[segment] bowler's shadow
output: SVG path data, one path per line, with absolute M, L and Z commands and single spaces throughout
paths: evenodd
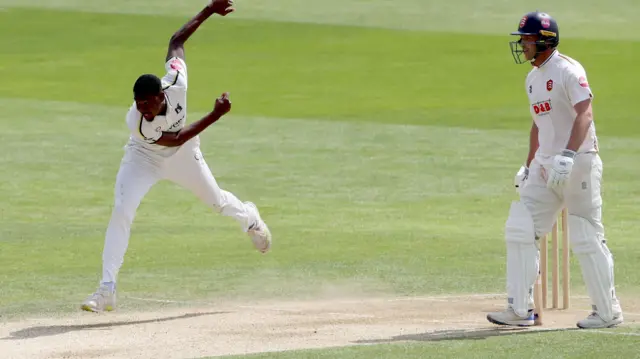
M 422 341 L 420 342 L 455 340 L 482 340 L 490 337 L 510 335 L 523 335 L 562 331 L 578 330 L 578 328 L 537 329 L 506 327 L 493 327 L 489 328 L 463 329 L 437 330 L 423 333 L 394 336 L 386 339 L 360 340 L 353 342 L 359 344 L 376 344 L 397 342 L 406 341 Z
M 65 325 L 39 326 L 27 328 L 10 333 L 10 336 L 1 339 L 3 340 L 12 340 L 27 339 L 64 334 L 69 332 L 87 330 L 105 329 L 113 327 L 134 325 L 161 322 L 204 316 L 209 315 L 224 314 L 229 312 L 218 311 L 220 312 L 213 312 L 191 313 L 178 316 L 174 316 L 136 321 L 126 321 L 102 323 L 79 325 Z

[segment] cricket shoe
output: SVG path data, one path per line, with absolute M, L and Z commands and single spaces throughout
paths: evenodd
M 499 325 L 520 326 L 533 326 L 535 322 L 534 310 L 528 310 L 528 317 L 519 317 L 510 306 L 505 311 L 499 312 L 493 312 L 488 314 L 487 318 L 489 322 Z
M 613 319 L 609 321 L 606 321 L 599 316 L 597 312 L 593 311 L 588 317 L 584 319 L 577 322 L 577 327 L 584 329 L 590 329 L 609 328 L 614 327 L 618 325 L 623 323 L 623 317 L 622 312 L 614 312 Z
M 268 252 L 271 246 L 272 239 L 271 238 L 271 234 L 266 224 L 261 218 L 258 210 L 255 204 L 251 202 L 245 202 L 246 206 L 250 207 L 254 214 L 254 223 L 250 225 L 247 231 L 248 234 L 251 238 L 256 249 L 262 253 Z
M 85 311 L 95 312 L 112 311 L 115 309 L 116 303 L 116 293 L 115 286 L 111 286 L 103 284 L 101 284 L 97 291 L 89 296 L 81 305 L 81 309 Z

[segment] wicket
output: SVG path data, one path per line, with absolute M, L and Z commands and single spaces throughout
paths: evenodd
M 545 236 L 540 239 L 540 272 L 535 284 L 534 289 L 535 312 L 537 316 L 536 321 L 536 325 L 541 325 L 543 316 L 544 309 L 548 308 L 547 304 L 548 294 L 548 236 Z M 568 309 L 570 304 L 570 292 L 569 253 L 570 249 L 569 245 L 567 221 L 567 209 L 563 208 L 560 216 L 562 239 L 562 260 L 563 300 L 562 309 Z M 552 308 L 559 308 L 559 279 L 560 263 L 559 258 L 558 235 L 559 230 L 558 221 L 556 221 L 553 226 L 551 233 L 552 261 Z

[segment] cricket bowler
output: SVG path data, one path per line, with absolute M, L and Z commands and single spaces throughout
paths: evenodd
M 98 312 L 115 310 L 116 301 L 116 280 L 128 246 L 131 226 L 139 204 L 154 184 L 162 180 L 169 180 L 189 190 L 203 202 L 214 210 L 237 221 L 242 231 L 248 234 L 257 250 L 265 254 L 271 247 L 271 233 L 253 203 L 240 201 L 235 195 L 220 188 L 213 176 L 200 149 L 199 134 L 231 110 L 230 96 L 226 92 L 216 100 L 213 110 L 199 120 L 187 125 L 187 102 L 188 72 L 185 57 L 184 44 L 203 22 L 214 14 L 225 16 L 234 11 L 232 0 L 213 0 L 171 37 L 165 61 L 166 72 L 162 78 L 149 74 L 141 75 L 133 85 L 134 101 L 126 116 L 126 123 L 130 131 L 130 138 L 124 149 L 124 154 L 115 182 L 114 203 L 104 242 L 102 279 L 96 292 L 90 295 L 81 305 L 82 310 Z

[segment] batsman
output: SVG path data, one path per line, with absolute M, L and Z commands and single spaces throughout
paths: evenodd
M 533 119 L 531 126 L 529 152 L 525 164 L 516 175 L 515 184 L 521 198 L 511 204 L 505 226 L 508 304 L 506 310 L 487 314 L 487 320 L 498 325 L 522 326 L 534 326 L 534 311 L 533 288 L 539 272 L 539 239 L 550 232 L 561 210 L 567 207 L 569 236 L 572 251 L 580 263 L 582 274 L 592 305 L 592 313 L 576 323 L 579 328 L 603 328 L 615 326 L 623 322 L 622 310 L 614 287 L 614 260 L 607 246 L 602 219 L 601 181 L 603 172 L 592 109 L 593 94 L 587 79 L 586 71 L 578 61 L 558 52 L 559 30 L 556 20 L 546 13 L 530 12 L 522 17 L 517 31 L 511 33 L 519 38 L 509 43 L 516 64 L 529 63 L 533 66 L 526 79 L 525 88 L 530 104 L 530 112 Z

